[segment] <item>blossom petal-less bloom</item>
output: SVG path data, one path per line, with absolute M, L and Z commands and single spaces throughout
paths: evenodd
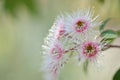
M 72 13 L 74 14 L 68 15 L 67 15 L 66 19 L 65 30 L 69 35 L 70 36 L 73 38 L 71 39 L 75 41 L 73 42 L 77 42 L 78 39 L 78 42 L 87 38 L 90 34 L 93 35 L 96 31 L 91 30 L 95 27 L 99 26 L 100 24 L 100 23 L 97 18 L 99 17 L 97 15 L 94 19 L 93 16 L 93 12 L 92 11 L 88 9 L 89 10 L 81 10 L 77 12 Z M 81 39 L 82 38 L 84 39 Z
M 95 63 L 98 62 L 97 60 L 99 56 L 103 55 L 102 52 L 105 47 L 109 42 L 110 41 L 107 41 L 103 38 L 99 37 L 101 36 L 94 37 L 93 35 L 93 38 L 87 40 L 87 39 L 83 42 L 79 44 L 81 46 L 77 47 L 77 51 L 79 54 L 78 55 L 78 59 L 80 63 L 82 63 L 86 61 L 93 62 Z
M 55 33 L 55 38 L 60 39 L 61 37 L 65 36 L 65 28 L 64 30 L 65 26 L 65 22 L 64 17 L 63 15 L 59 16 L 58 16 L 54 24 L 56 28 Z
M 52 44 L 48 46 L 45 52 L 49 53 L 47 54 L 45 54 L 44 57 L 44 64 L 43 68 L 45 73 L 46 73 L 46 77 L 45 75 L 46 80 L 56 80 L 56 79 L 58 76 L 60 70 L 68 60 L 68 56 L 65 54 L 63 53 L 65 53 L 62 45 L 59 41 L 55 40 L 55 41 L 52 42 L 54 43 L 50 43 Z
M 95 62 L 97 58 L 100 53 L 101 48 L 101 44 L 100 46 L 97 42 L 91 41 L 84 41 L 86 42 L 82 43 L 78 50 L 79 54 L 79 60 L 83 62 L 86 61 L 86 60 Z

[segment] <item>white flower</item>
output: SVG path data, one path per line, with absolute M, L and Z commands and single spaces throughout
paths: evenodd
M 43 48 L 43 57 L 44 61 L 42 65 L 42 69 L 45 73 L 45 79 L 48 80 L 55 80 L 58 78 L 60 70 L 68 60 L 70 58 L 73 56 L 77 55 L 79 60 L 81 61 L 85 61 L 87 60 L 95 62 L 99 54 L 101 54 L 101 52 L 106 43 L 104 39 L 101 44 L 101 40 L 97 40 L 95 37 L 97 36 L 95 35 L 99 35 L 99 31 L 98 30 L 94 30 L 94 27 L 96 27 L 100 25 L 100 23 L 97 18 L 99 16 L 97 16 L 93 18 L 93 11 L 92 13 L 90 9 L 87 10 L 81 10 L 74 13 L 70 15 L 68 14 L 63 16 L 63 15 L 57 17 L 52 27 L 49 31 L 49 33 L 47 37 L 45 38 Z M 76 51 L 78 54 L 78 55 L 75 53 Z
M 93 18 L 93 12 L 90 10 L 81 10 L 76 12 L 75 12 L 72 14 L 71 15 L 67 14 L 65 25 L 65 30 L 69 35 L 70 36 L 71 36 L 73 41 L 76 42 L 78 42 L 82 40 L 83 41 L 88 37 L 94 34 L 95 33 L 97 32 L 95 31 L 91 30 L 95 27 L 100 25 L 100 21 L 99 23 L 97 19 L 98 16 L 97 16 Z
M 61 43 L 57 40 L 53 41 L 53 43 L 50 43 L 52 44 L 48 46 L 46 50 L 46 47 L 44 47 L 45 49 L 45 53 L 48 53 L 44 55 L 43 72 L 44 71 L 46 75 L 46 77 L 45 75 L 46 80 L 56 80 L 57 76 L 58 77 L 60 70 L 68 60 L 68 55 L 66 55 L 63 47 Z
M 79 52 L 80 56 L 80 59 L 82 59 L 82 61 L 88 60 L 91 61 L 96 61 L 97 56 L 100 54 L 100 49 L 101 51 L 100 46 L 98 43 L 92 41 L 88 42 L 90 41 L 85 41 L 87 42 L 84 42 L 81 46 L 79 50 L 80 50 L 80 54 Z
M 93 38 L 86 40 L 78 45 L 80 46 L 78 47 L 77 48 L 77 52 L 79 53 L 78 56 L 79 56 L 78 59 L 80 62 L 81 63 L 85 62 L 87 60 L 91 62 L 97 62 L 98 57 L 102 55 L 103 55 L 102 52 L 106 45 L 106 44 L 110 43 L 103 38 L 99 37 L 93 37 Z
M 65 28 L 64 30 L 65 26 L 65 20 L 63 15 L 59 16 L 56 18 L 56 20 L 54 24 L 56 28 L 55 32 L 54 30 L 55 36 L 55 38 L 60 39 L 60 38 L 65 36 L 66 32 L 65 34 Z

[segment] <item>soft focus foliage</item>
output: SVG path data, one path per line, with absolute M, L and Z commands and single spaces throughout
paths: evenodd
M 36 11 L 36 7 L 37 7 L 35 3 L 35 0 L 4 0 L 3 4 L 3 8 L 7 11 L 5 12 L 8 12 L 14 15 L 16 14 L 16 10 L 18 10 L 20 6 L 24 6 L 24 5 L 32 12 L 30 13 L 34 13 Z
M 120 80 L 120 68 L 115 74 L 113 78 L 113 80 Z

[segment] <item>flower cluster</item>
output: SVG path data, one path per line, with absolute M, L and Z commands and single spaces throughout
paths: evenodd
M 45 39 L 44 43 L 46 43 L 42 46 L 43 48 L 43 52 L 44 54 L 43 59 L 44 57 L 43 69 L 46 75 L 45 76 L 46 80 L 56 80 L 59 74 L 60 70 L 69 60 L 72 56 L 71 54 L 75 54 L 77 56 L 77 60 L 84 63 L 86 60 L 91 62 L 91 61 L 95 62 L 106 42 L 102 43 L 101 44 L 101 39 L 99 39 L 99 30 L 96 30 L 95 27 L 97 27 L 100 25 L 100 21 L 98 20 L 98 16 L 94 17 L 93 15 L 94 13 L 89 9 L 85 9 L 87 10 L 80 10 L 71 14 L 67 14 L 63 15 L 57 17 L 52 27 L 49 31 L 49 35 Z

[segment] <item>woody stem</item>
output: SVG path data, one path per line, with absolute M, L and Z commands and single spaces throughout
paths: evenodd
M 104 51 L 110 48 L 120 48 L 120 45 L 105 45 L 105 48 L 101 50 Z M 81 45 L 77 45 L 67 50 L 65 50 L 65 53 L 75 50 L 75 48 L 79 47 Z
M 106 45 L 110 48 L 120 48 L 120 45 Z
M 120 48 L 120 45 L 106 45 L 104 46 L 106 47 L 101 50 L 104 51 L 110 48 Z

